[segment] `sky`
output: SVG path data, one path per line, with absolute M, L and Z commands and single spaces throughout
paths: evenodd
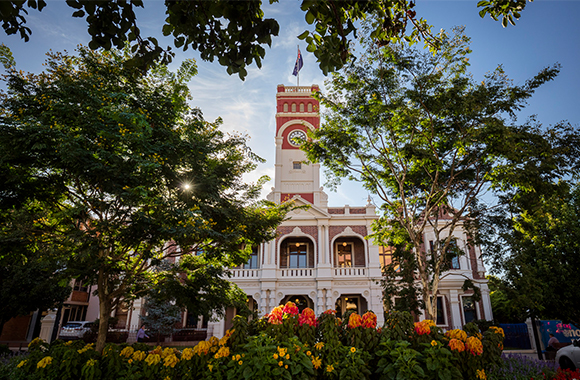
M 501 65 L 514 84 L 522 84 L 545 67 L 558 63 L 562 65 L 561 73 L 555 80 L 541 87 L 520 114 L 520 122 L 535 114 L 538 121 L 547 126 L 563 121 L 578 125 L 580 121 L 580 23 L 576 22 L 580 14 L 580 0 L 537 0 L 527 5 L 516 25 L 505 28 L 488 16 L 483 19 L 478 15 L 477 0 L 418 0 L 415 8 L 418 17 L 423 17 L 432 25 L 434 32 L 463 24 L 467 35 L 471 37 L 471 71 L 474 79 L 481 80 L 486 73 Z M 247 134 L 252 150 L 267 161 L 247 176 L 245 180 L 254 182 L 265 174 L 273 179 L 262 188 L 264 198 L 273 185 L 275 154 L 275 97 L 277 84 L 296 85 L 296 77 L 292 76 L 298 45 L 302 53 L 304 65 L 300 73 L 300 85 L 318 84 L 324 92 L 326 78 L 319 69 L 314 56 L 306 51 L 306 44 L 295 37 L 309 28 L 300 9 L 300 0 L 279 0 L 278 4 L 268 5 L 269 1 L 265 0 L 265 17 L 274 18 L 281 24 L 279 36 L 273 38 L 272 48 L 267 48 L 262 68 L 250 67 L 245 81 L 241 81 L 237 75 L 229 76 L 220 64 L 201 61 L 197 52 L 174 50 L 177 54 L 169 68 L 176 69 L 185 58 L 196 58 L 199 72 L 189 84 L 193 97 L 191 105 L 200 108 L 207 120 L 223 119 L 223 129 Z M 30 41 L 25 43 L 18 35 L 8 36 L 0 30 L 0 41 L 12 50 L 18 69 L 37 73 L 42 71 L 46 51 L 73 51 L 78 44 L 88 44 L 89 37 L 85 20 L 70 17 L 74 10 L 61 1 L 48 0 L 48 6 L 41 12 L 30 9 L 26 25 L 32 29 Z M 145 7 L 136 13 L 142 36 L 155 36 L 162 46 L 172 45 L 172 40 L 162 36 L 161 29 L 164 22 L 164 6 L 162 0 L 145 0 Z M 369 194 L 356 183 L 343 183 L 335 192 L 327 190 L 330 206 L 365 205 Z

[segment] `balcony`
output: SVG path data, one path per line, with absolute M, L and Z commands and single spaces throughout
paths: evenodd
M 327 271 L 330 269 L 330 275 L 334 278 L 339 278 L 343 279 L 348 278 L 354 278 L 367 277 L 369 274 L 369 267 L 334 267 L 324 270 Z M 314 278 L 318 276 L 318 272 L 317 268 L 278 268 L 276 271 L 276 278 L 280 279 L 295 278 Z M 231 269 L 231 280 L 258 280 L 262 278 L 262 269 Z

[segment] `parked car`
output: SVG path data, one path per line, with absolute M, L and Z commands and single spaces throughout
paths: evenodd
M 559 364 L 561 368 L 566 369 L 570 369 L 573 371 L 578 368 L 580 368 L 580 339 L 578 339 L 573 341 L 572 345 L 569 345 L 561 348 L 557 351 L 555 361 Z
M 81 339 L 85 333 L 85 332 L 90 331 L 94 324 L 94 322 L 84 321 L 69 321 L 60 329 L 59 339 L 64 340 L 72 340 Z

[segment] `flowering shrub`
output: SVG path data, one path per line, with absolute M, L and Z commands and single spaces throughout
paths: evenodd
M 444 334 L 430 320 L 414 323 L 409 313 L 388 313 L 383 328 L 377 328 L 377 316 L 371 311 L 361 316 L 356 313 L 347 313 L 342 321 L 333 310 L 328 310 L 317 317 L 312 309 L 307 308 L 300 313 L 295 304 L 290 302 L 285 305 L 276 307 L 265 318 L 249 321 L 239 316 L 234 319 L 233 326 L 221 339 L 214 337 L 182 350 L 149 346 L 139 343 L 132 345 L 107 344 L 101 356 L 90 344 L 57 341 L 49 345 L 39 340 L 31 342 L 29 355 L 18 360 L 11 369 L 11 379 L 105 380 L 112 379 L 208 380 L 317 379 L 333 380 L 362 379 L 497 379 L 494 361 L 501 362 L 499 346 L 503 340 L 503 330 L 492 327 L 482 335 L 478 329 L 452 330 Z
M 501 356 L 498 365 L 494 365 L 488 368 L 487 373 L 487 380 L 502 380 L 506 379 L 523 380 L 566 379 L 565 377 L 561 378 L 556 377 L 556 370 L 557 364 L 551 362 L 541 361 L 517 354 Z

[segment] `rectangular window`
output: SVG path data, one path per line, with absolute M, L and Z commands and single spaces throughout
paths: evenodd
M 301 162 L 299 161 L 294 161 L 293 164 L 293 170 L 301 170 Z
M 352 243 L 343 242 L 336 244 L 337 260 L 337 267 L 352 267 L 353 265 L 352 258 L 353 260 L 353 248 Z
M 84 292 L 88 292 L 88 286 L 85 284 L 80 280 L 75 280 L 73 290 L 78 291 Z
M 438 296 L 437 299 L 437 311 L 436 324 L 439 325 L 444 325 L 446 324 L 445 320 L 444 305 L 444 300 L 443 296 Z
M 245 269 L 258 269 L 259 267 L 258 247 L 252 247 L 252 252 L 247 263 L 242 267 Z
M 456 240 L 452 240 L 449 245 L 447 252 L 455 251 L 456 255 L 451 259 L 451 269 L 460 269 L 459 256 L 458 257 L 459 251 L 458 247 L 457 249 L 457 244 Z M 435 251 L 434 250 L 434 242 L 429 240 L 431 252 Z
M 475 303 L 472 296 L 465 296 L 463 297 L 462 298 L 462 303 L 464 315 L 465 323 L 468 323 L 472 321 L 477 319 L 477 313 Z
M 379 246 L 379 254 L 381 266 L 381 268 L 383 268 L 389 265 L 393 262 L 393 258 L 392 257 L 395 250 L 395 248 L 393 247 L 387 247 Z M 400 272 L 401 268 L 400 269 L 400 265 L 396 264 L 394 268 L 396 272 Z
M 307 244 L 303 243 L 292 243 L 288 245 L 288 268 L 308 268 L 307 255 Z

